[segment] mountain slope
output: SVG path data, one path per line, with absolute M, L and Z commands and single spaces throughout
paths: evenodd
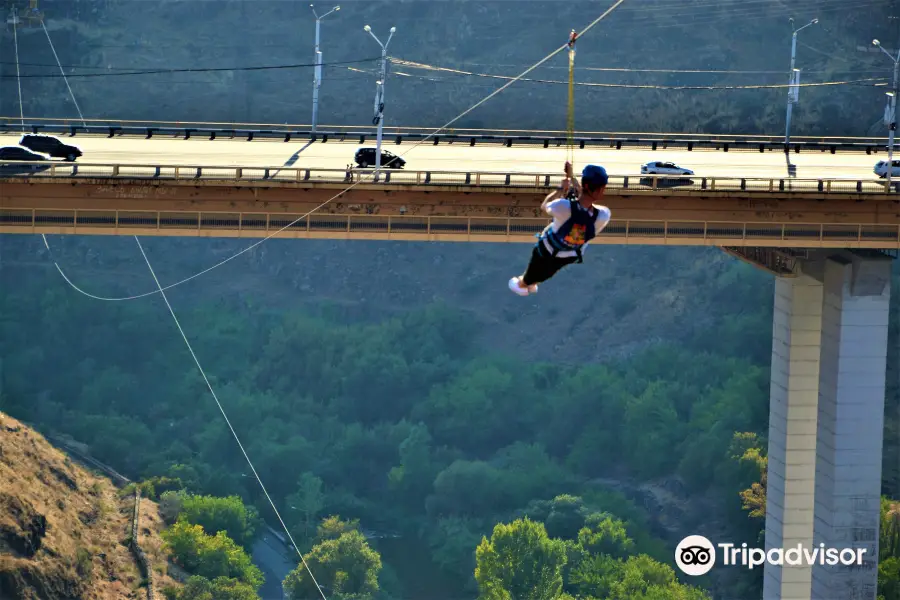
M 82 599 L 87 600 L 115 600 L 147 598 L 145 584 L 128 546 L 135 500 L 130 496 L 120 498 L 114 485 L 107 479 L 93 475 L 48 443 L 40 434 L 0 411 L 0 566 L 0 598 L 30 600 Z M 163 573 L 166 562 L 158 535 L 161 523 L 155 503 L 144 500 L 140 504 L 139 542 L 151 563 L 157 588 L 172 582 Z

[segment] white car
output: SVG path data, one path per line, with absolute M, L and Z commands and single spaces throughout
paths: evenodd
M 888 161 L 879 161 L 875 166 L 873 170 L 879 177 L 884 178 L 887 176 L 887 169 Z M 892 163 L 891 176 L 892 178 L 896 177 L 900 177 L 900 160 L 894 160 Z
M 650 162 L 641 166 L 641 173 L 651 175 L 694 175 L 694 171 L 679 166 L 671 162 Z

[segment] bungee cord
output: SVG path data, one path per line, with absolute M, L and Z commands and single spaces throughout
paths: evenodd
M 327 600 L 323 590 L 316 580 L 309 566 L 277 509 L 230 421 L 191 345 L 165 293 L 137 236 L 133 236 L 163 299 L 193 359 L 227 424 L 243 455 L 288 537 L 293 547 L 301 560 L 323 600 Z
M 45 25 L 43 19 L 39 20 L 46 35 L 48 42 L 59 67 L 61 73 L 70 94 L 70 95 L 82 121 L 83 125 L 87 125 L 84 117 L 75 97 L 64 70 L 61 65 L 59 58 L 57 54 L 48 30 Z

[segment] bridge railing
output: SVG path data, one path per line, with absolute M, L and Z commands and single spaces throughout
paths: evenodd
M 243 237 L 264 237 L 283 230 L 282 237 L 338 237 L 380 239 L 390 238 L 459 241 L 533 242 L 547 224 L 547 218 L 339 214 L 314 213 L 309 215 L 259 212 L 253 213 L 205 211 L 186 212 L 97 209 L 37 209 L 0 207 L 0 228 L 7 233 L 45 231 L 74 234 L 108 232 L 115 235 L 147 234 L 154 230 L 157 235 L 166 235 L 167 230 L 178 235 L 221 235 Z M 629 244 L 631 239 L 636 243 L 684 244 L 731 245 L 814 247 L 819 246 L 844 247 L 859 246 L 900 249 L 900 225 L 857 224 L 769 223 L 731 221 L 614 219 L 591 244 Z
M 126 180 L 200 180 L 212 182 L 259 182 L 263 181 L 306 184 L 352 184 L 410 186 L 448 186 L 477 189 L 483 191 L 500 188 L 545 192 L 561 184 L 562 174 L 514 172 L 416 171 L 397 169 L 383 169 L 379 181 L 373 181 L 374 169 L 341 169 L 270 166 L 226 166 L 79 163 L 53 161 L 47 162 L 0 162 L 0 177 L 59 178 Z M 872 179 L 813 179 L 726 177 L 677 177 L 657 175 L 614 175 L 609 177 L 608 190 L 647 193 L 663 193 L 669 191 L 692 191 L 704 193 L 727 192 L 851 194 L 887 194 L 900 192 L 900 182 L 894 180 L 890 189 L 885 181 Z
M 315 135 L 309 125 L 242 123 L 116 120 L 45 119 L 29 118 L 24 125 L 18 117 L 0 117 L 0 133 L 19 134 L 24 132 L 76 135 L 133 136 L 146 137 L 163 136 L 204 139 L 272 139 L 288 141 L 295 139 L 313 139 L 321 141 L 354 141 L 362 144 L 376 135 L 376 127 L 369 125 L 318 125 Z M 711 148 L 719 150 L 786 150 L 783 137 L 757 134 L 723 134 L 579 131 L 574 133 L 574 141 L 579 147 L 602 146 L 613 148 L 683 148 L 689 150 L 696 148 Z M 411 127 L 384 127 L 385 140 L 397 143 L 427 139 L 426 143 L 437 144 L 442 142 L 476 144 L 563 146 L 567 143 L 567 131 L 535 130 L 446 129 L 435 132 L 435 128 Z M 875 152 L 887 149 L 887 138 L 873 137 L 793 136 L 789 149 L 797 153 L 802 150 Z

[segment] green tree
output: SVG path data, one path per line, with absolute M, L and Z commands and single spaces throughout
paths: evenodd
M 370 547 L 361 533 L 357 531 L 344 532 L 336 539 L 329 539 L 314 546 L 306 555 L 306 562 L 316 581 L 323 589 L 328 597 L 337 600 L 364 600 L 372 598 L 379 591 L 378 576 L 382 566 L 380 555 Z M 283 585 L 293 600 L 311 600 L 321 597 L 305 565 L 301 563 L 285 578 Z
M 672 451 L 672 447 L 678 442 L 681 429 L 679 419 L 667 396 L 667 385 L 659 382 L 650 384 L 643 393 L 636 397 L 629 399 L 626 405 L 623 427 L 623 438 L 629 440 L 629 451 L 626 456 L 628 463 L 635 473 L 647 477 L 655 477 L 671 471 L 677 457 Z
M 565 488 L 572 482 L 572 477 L 551 458 L 540 443 L 516 442 L 497 451 L 489 463 L 501 470 L 506 495 L 513 506 L 524 506 L 529 500 L 539 495 Z M 500 509 L 506 508 L 499 505 Z
M 436 476 L 433 486 L 435 492 L 426 500 L 426 507 L 429 515 L 438 517 L 447 516 L 472 516 L 488 514 L 510 505 L 510 492 L 504 473 L 499 469 L 484 461 L 474 461 L 456 460 Z
M 882 497 L 880 511 L 879 544 L 878 585 L 879 600 L 891 600 L 900 596 L 900 504 L 886 497 Z
M 587 552 L 591 554 L 601 554 L 610 556 L 614 558 L 625 558 L 633 552 L 635 547 L 633 540 L 628 536 L 624 523 L 618 519 L 602 514 L 592 514 L 586 520 L 585 526 L 578 533 L 577 542 Z
M 288 497 L 288 505 L 302 514 L 303 535 L 307 542 L 311 541 L 313 535 L 312 524 L 325 505 L 325 496 L 322 490 L 322 479 L 309 472 L 304 472 L 299 478 L 297 492 Z
M 254 588 L 236 579 L 224 577 L 218 577 L 212 580 L 193 574 L 181 589 L 169 587 L 162 591 L 168 600 L 259 600 L 259 596 Z
M 413 427 L 407 437 L 399 446 L 400 465 L 392 468 L 388 475 L 391 486 L 400 494 L 401 501 L 408 507 L 420 512 L 424 507 L 424 500 L 429 491 L 436 475 L 431 455 L 431 437 L 425 425 L 420 424 Z
M 431 551 L 431 559 L 442 570 L 464 584 L 466 591 L 477 591 L 477 585 L 472 576 L 476 567 L 475 553 L 473 549 L 477 547 L 486 532 L 492 528 L 482 519 L 468 517 L 445 517 L 437 519 L 435 524 L 426 530 L 426 539 Z
M 767 457 L 761 456 L 756 448 L 750 448 L 741 459 L 747 461 L 756 465 L 759 470 L 759 474 L 760 480 L 751 484 L 750 488 L 741 491 L 740 495 L 743 501 L 743 508 L 749 512 L 749 516 L 756 519 L 765 519 L 766 509 L 767 475 Z
M 892 557 L 896 557 L 900 558 L 900 504 L 884 496 L 881 498 L 880 509 L 879 548 L 879 556 L 884 559 Z
M 640 555 L 631 557 L 623 563 L 621 569 L 615 576 L 615 580 L 610 587 L 608 600 L 711 600 L 707 593 L 697 588 L 681 584 L 677 580 L 674 570 L 667 565 L 658 562 L 645 555 Z
M 589 513 L 582 497 L 566 494 L 561 494 L 548 501 L 544 500 L 532 501 L 524 511 L 522 516 L 528 517 L 532 520 L 544 522 L 548 537 L 562 539 L 573 540 L 578 536 L 578 532 L 585 525 L 585 520 Z
M 562 571 L 566 560 L 565 542 L 548 538 L 544 525 L 527 519 L 518 519 L 510 524 L 497 524 L 494 528 L 490 541 L 484 537 L 476 550 L 476 566 L 475 577 L 480 589 L 480 597 L 484 600 L 538 600 L 557 597 L 562 591 L 563 581 Z
M 621 572 L 621 561 L 605 555 L 592 555 L 583 554 L 579 559 L 577 564 L 572 566 L 569 572 L 567 584 L 571 591 L 581 597 L 607 598 L 613 583 Z M 577 550 L 583 550 L 580 545 L 576 545 Z
M 160 496 L 159 507 L 160 514 L 164 521 L 169 524 L 175 523 L 182 511 L 183 504 L 186 493 L 175 491 L 167 491 Z
M 344 533 L 355 531 L 359 531 L 359 519 L 347 520 L 342 520 L 339 516 L 333 515 L 322 520 L 317 529 L 316 542 L 319 543 L 325 541 L 339 538 Z
M 878 566 L 878 600 L 893 600 L 900 597 L 900 557 L 892 556 L 885 559 L 880 560 Z
M 172 555 L 176 562 L 189 572 L 213 580 L 218 577 L 234 578 L 258 590 L 264 581 L 262 573 L 251 561 L 247 553 L 222 531 L 213 536 L 206 535 L 201 525 L 193 525 L 181 518 L 174 526 L 162 532 L 161 536 L 167 549 Z
M 604 555 L 595 555 L 581 563 L 571 576 L 571 583 L 578 597 L 591 597 L 606 600 L 710 600 L 710 596 L 700 589 L 679 583 L 672 568 L 645 555 L 630 556 L 627 560 L 617 559 Z
M 189 523 L 202 526 L 205 532 L 212 534 L 223 532 L 230 538 L 240 545 L 246 548 L 252 543 L 260 520 L 257 511 L 254 507 L 247 507 L 239 497 L 231 496 L 223 498 L 219 497 L 194 495 L 186 495 L 182 498 L 180 515 L 184 517 Z

